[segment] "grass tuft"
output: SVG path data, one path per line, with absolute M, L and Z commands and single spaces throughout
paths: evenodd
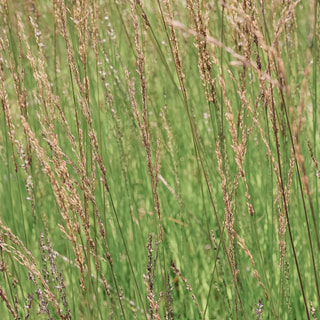
M 199 1 L 159 0 L 152 2 L 139 0 L 99 1 L 0 1 L 0 160 L 0 274 L 0 314 L 7 319 L 318 319 L 320 302 L 319 169 L 319 123 L 320 1 Z

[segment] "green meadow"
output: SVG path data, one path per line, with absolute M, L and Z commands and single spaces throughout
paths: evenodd
M 0 319 L 204 319 L 289 319 L 320 319 L 320 217 L 319 212 L 320 144 L 320 0 L 301 1 L 215 0 L 109 0 L 105 1 L 89 0 L 0 0 Z

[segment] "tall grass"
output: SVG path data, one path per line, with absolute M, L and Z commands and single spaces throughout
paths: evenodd
M 319 214 L 319 99 L 320 1 L 203 1 L 195 0 L 41 1 L 0 1 L 0 85 L 1 113 L 0 152 L 1 159 L 0 210 L 0 313 L 3 319 L 310 319 L 319 319 L 320 295 L 319 272 L 320 265 Z

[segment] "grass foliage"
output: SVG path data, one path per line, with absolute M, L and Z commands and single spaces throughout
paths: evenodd
M 310 319 L 320 318 L 319 164 L 320 6 L 319 1 L 197 0 L 133 0 L 101 1 L 89 0 L 17 1 L 0 0 L 0 96 L 1 102 L 0 165 L 0 313 L 2 319 Z

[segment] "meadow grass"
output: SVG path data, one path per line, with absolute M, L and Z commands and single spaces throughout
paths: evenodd
M 2 319 L 296 319 L 316 319 L 320 317 L 319 162 L 319 100 L 320 4 L 318 0 L 302 1 L 280 1 L 136 0 L 96 1 L 92 0 L 14 1 L 0 0 L 0 96 L 1 102 L 0 165 L 0 313 Z

